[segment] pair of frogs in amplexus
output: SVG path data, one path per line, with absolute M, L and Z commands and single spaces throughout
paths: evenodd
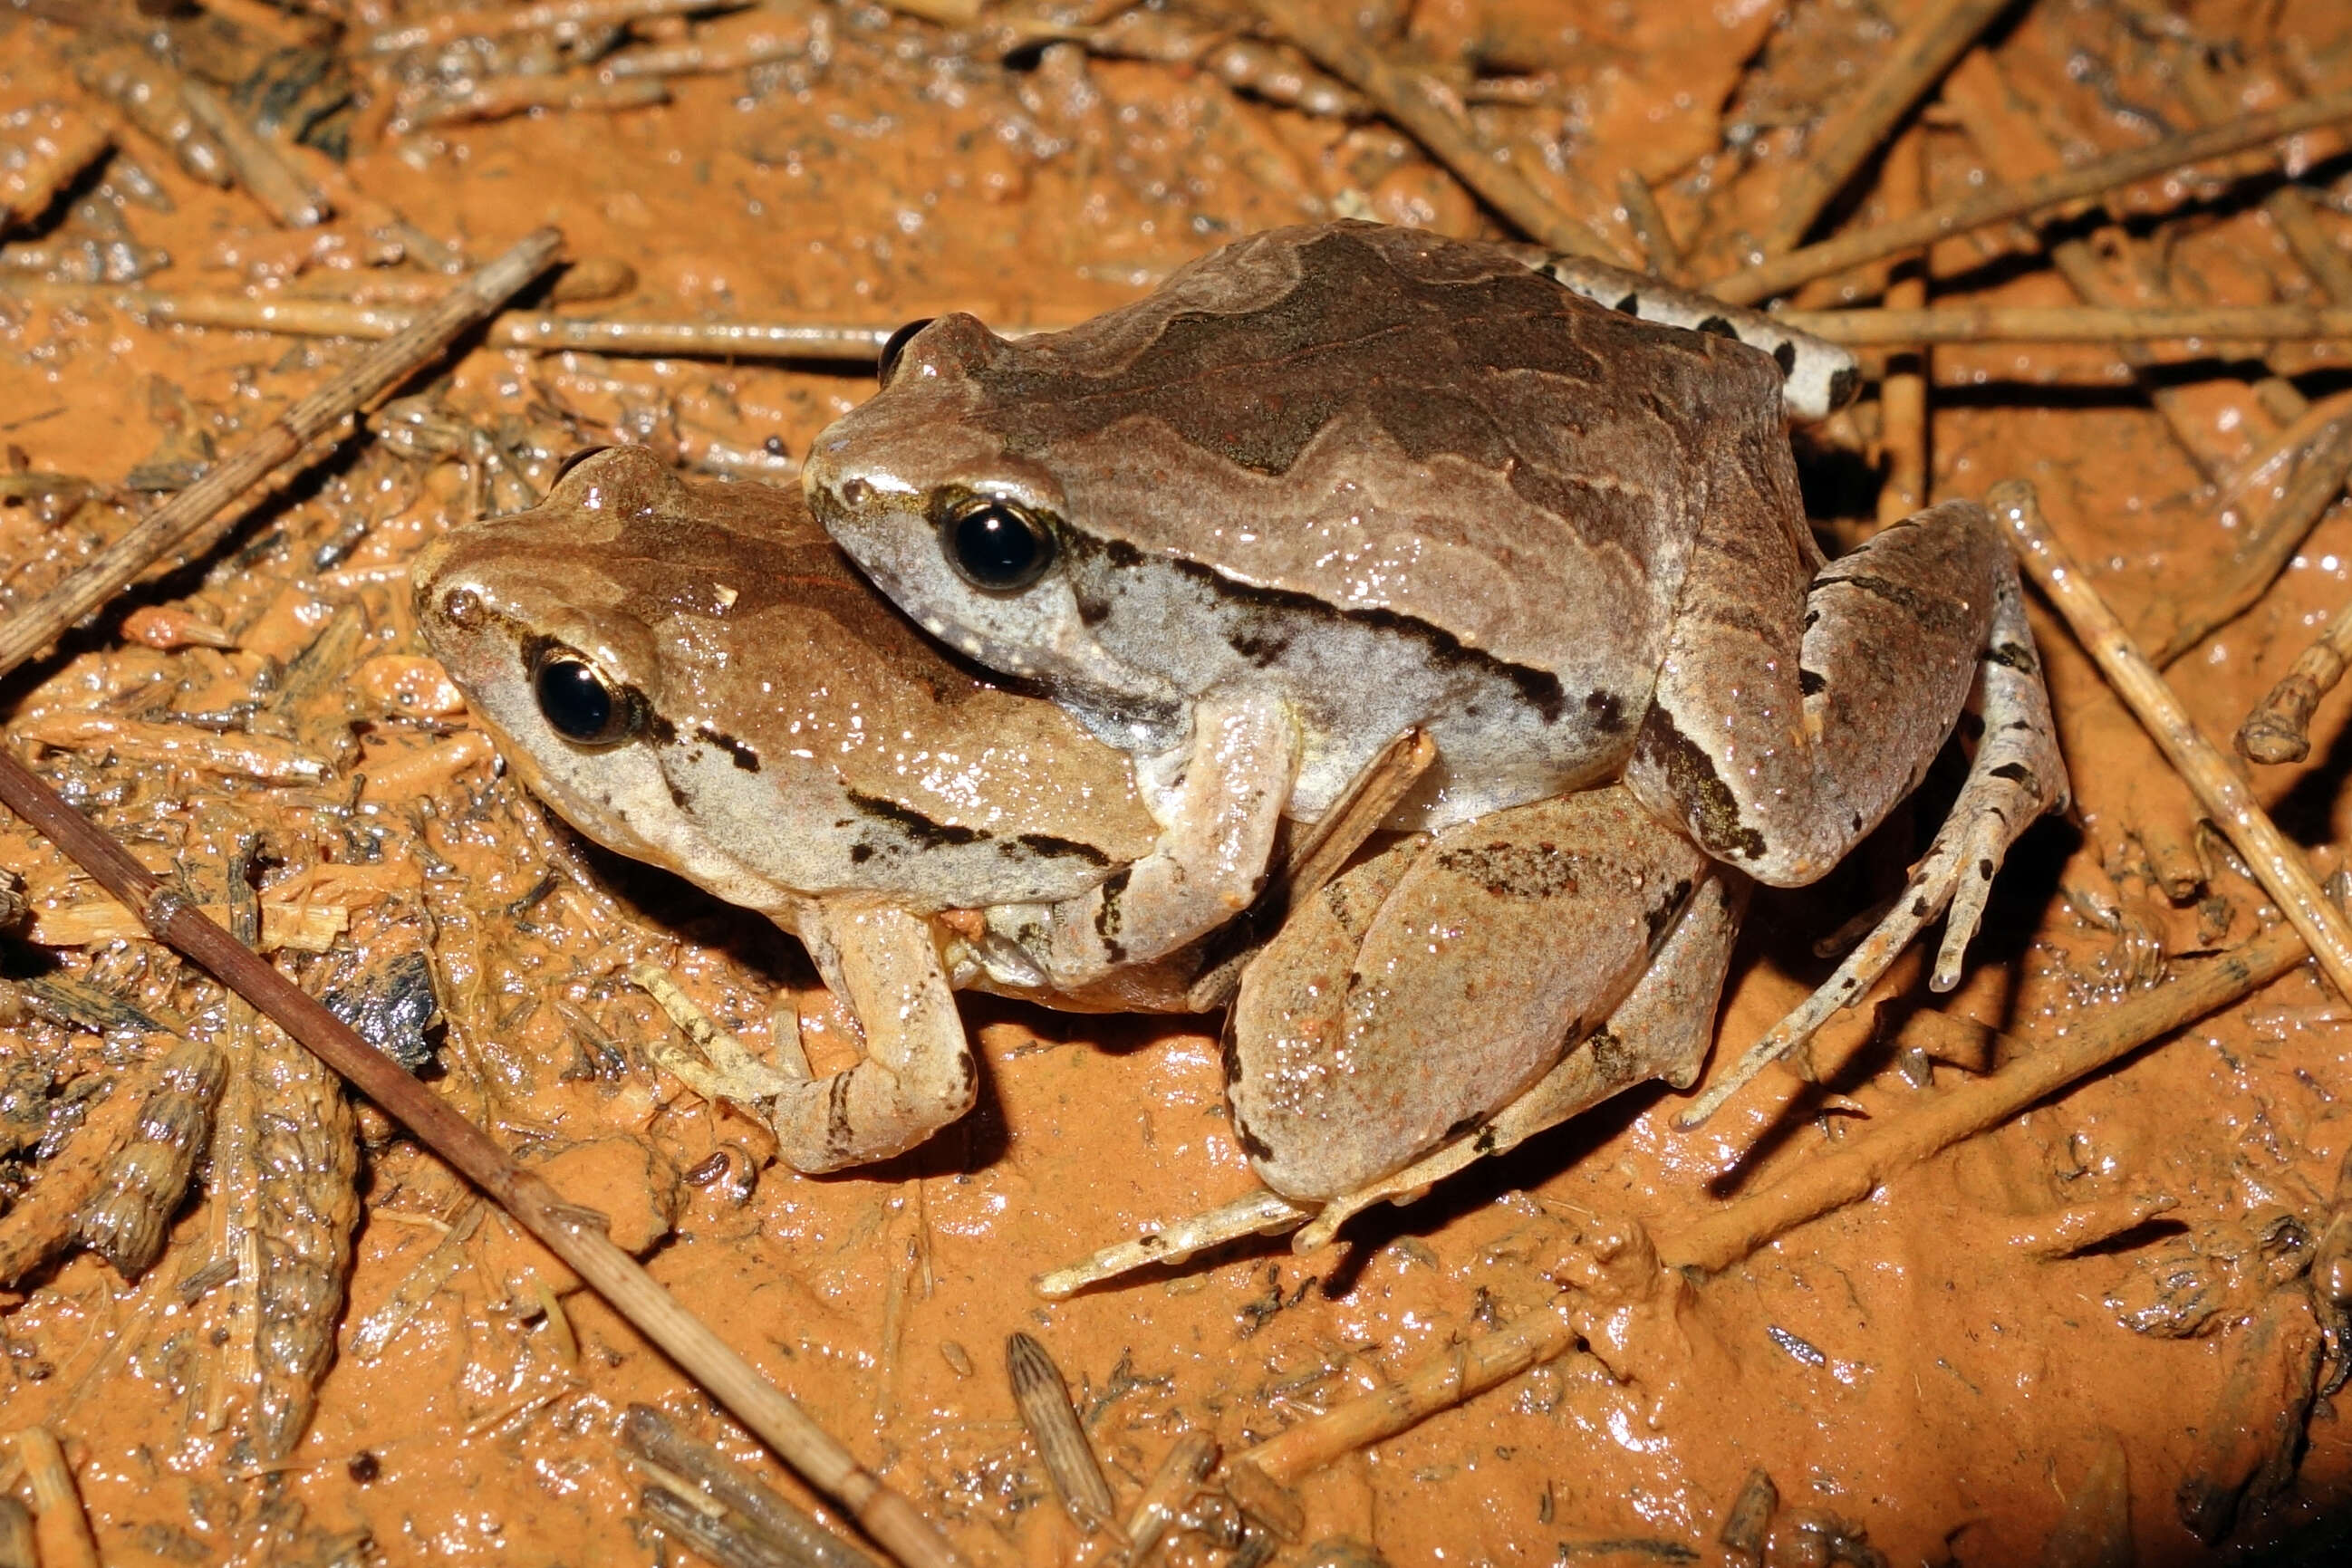
M 1843 350 L 1612 267 L 1376 225 L 1344 224 L 1255 235 L 1186 266 L 1150 297 L 1068 330 L 1006 340 L 958 314 L 894 340 L 877 395 L 818 437 L 798 497 L 751 485 L 688 485 L 640 448 L 587 454 L 534 511 L 453 530 L 415 568 L 425 632 L 525 781 L 579 830 L 796 932 L 865 1036 L 855 1068 L 813 1078 L 788 1030 L 772 1063 L 722 1040 L 690 1087 L 756 1110 L 803 1172 L 875 1162 L 915 1145 L 971 1106 L 978 1074 L 950 990 L 964 985 L 1079 1009 L 1201 1010 L 1223 1002 L 1233 1130 L 1266 1191 L 1120 1254 L 1160 1258 L 1247 1231 L 1297 1228 L 1313 1244 L 1369 1202 L 1406 1194 L 1649 1078 L 1686 1088 L 1698 1073 L 1748 888 L 1817 880 L 1914 788 L 1969 707 L 1984 721 L 1958 800 L 1902 897 L 1824 995 L 1853 997 L 1948 905 L 1940 980 L 1950 983 L 2007 845 L 2067 788 L 2012 561 L 1981 507 L 1944 503 L 1825 563 L 1805 523 L 1785 422 L 1827 413 L 1855 380 Z M 1013 682 L 984 682 L 940 644 Z

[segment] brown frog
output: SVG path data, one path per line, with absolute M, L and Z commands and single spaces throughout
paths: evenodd
M 1539 919 L 1511 961 L 1568 965 L 1580 978 L 1482 1025 L 1496 1052 L 1423 1057 L 1412 1089 L 1373 1063 L 1420 1049 L 1368 1045 L 1394 1010 L 1366 1000 L 1336 1009 L 1315 987 L 1376 988 L 1374 946 L 1340 977 L 1332 955 L 1391 916 L 1333 910 L 1334 948 L 1300 967 L 1278 946 L 1246 984 L 1233 1021 L 1235 1124 L 1261 1175 L 1302 1197 L 1360 1192 L 1449 1143 L 1473 1145 L 1613 1013 L 1714 883 L 1815 881 L 1913 789 L 1969 706 L 1984 722 L 1962 794 L 1898 904 L 1813 1002 L 1767 1041 L 1780 1050 L 1864 988 L 1927 923 L 1950 909 L 1937 983 L 1950 986 L 2008 844 L 2066 790 L 2013 562 L 1982 507 L 1951 501 L 1890 528 L 1829 564 L 1807 529 L 1786 434 L 1782 357 L 1749 345 L 1728 313 L 1645 283 L 1609 308 L 1536 272 L 1512 249 L 1345 223 L 1255 235 L 1179 270 L 1153 296 L 1067 331 L 1005 340 L 968 315 L 939 319 L 899 343 L 878 394 L 817 439 L 804 472 L 812 505 L 833 536 L 923 627 L 990 667 L 1037 682 L 1168 790 L 1162 822 L 1316 820 L 1377 749 L 1410 726 L 1432 736 L 1440 761 L 1389 825 L 1442 835 L 1387 895 L 1418 900 L 1438 873 L 1483 886 L 1447 836 L 1500 811 L 1611 786 L 1615 806 L 1573 812 L 1527 839 L 1552 866 L 1487 879 L 1536 908 L 1601 896 L 1602 924 L 1649 933 L 1588 974 L 1563 918 L 1546 950 Z M 1135 922 L 1098 893 L 1083 922 L 1051 914 L 1018 918 L 1010 935 L 1061 977 L 1191 940 L 1196 921 Z M 1632 1050 L 1686 1082 L 1706 1031 L 1676 1023 L 1677 1050 Z M 1700 943 L 1716 978 L 1682 988 L 1686 1004 L 1715 996 L 1725 942 Z M 1413 1109 L 1402 1120 L 1363 1113 L 1391 1098 Z M 1572 873 L 1621 852 L 1622 874 Z

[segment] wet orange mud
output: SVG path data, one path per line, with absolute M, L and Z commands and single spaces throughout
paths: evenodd
M 1035 1336 L 1068 1378 L 1123 1507 L 1183 1432 L 1212 1432 L 1230 1453 L 1549 1300 L 1591 1236 L 1634 1222 L 1665 1233 L 1874 1123 L 1964 1069 L 1864 1051 L 1826 1084 L 1772 1075 L 1714 1124 L 1682 1134 L 1654 1085 L 1396 1212 L 1360 1219 L 1334 1252 L 1295 1259 L 1277 1241 L 1046 1305 L 1025 1282 L 1112 1239 L 1244 1191 L 1250 1177 L 1227 1132 L 1212 1021 L 1071 1017 L 967 998 L 982 1051 L 980 1108 L 886 1167 L 807 1179 L 772 1163 L 762 1131 L 658 1073 L 644 1044 L 668 1026 L 624 979 L 641 958 L 758 1045 L 770 997 L 793 988 L 820 1072 L 847 1059 L 804 957 L 761 919 L 584 846 L 546 818 L 422 658 L 404 569 L 423 541 L 484 512 L 528 506 L 572 448 L 646 441 L 682 465 L 793 483 L 791 458 L 870 383 L 847 369 L 472 350 L 135 602 L 7 681 L 11 747 L 203 901 L 224 902 L 233 856 L 256 855 L 264 910 L 309 909 L 315 939 L 279 960 L 313 990 L 376 986 L 420 954 L 446 1016 L 431 1082 L 576 1199 L 982 1564 L 1108 1561 L 1049 1490 L 1008 1388 L 1006 1335 Z M 311 230 L 194 177 L 145 131 L 0 239 L 0 592 L 11 611 L 346 361 L 350 344 L 149 323 L 120 306 L 11 291 L 76 279 L 119 244 L 169 253 L 144 286 L 174 292 L 403 303 L 442 278 L 403 232 L 482 259 L 540 224 L 560 225 L 569 256 L 622 262 L 635 281 L 616 297 L 556 308 L 633 319 L 770 319 L 889 326 L 963 307 L 1002 326 L 1066 322 L 1130 297 L 1222 239 L 1333 214 L 1500 236 L 1500 226 L 1383 121 L 1286 107 L 1191 61 L 1240 18 L 1212 5 L 1141 13 L 1189 48 L 1053 40 L 1118 7 L 790 5 L 370 55 L 367 37 L 433 5 L 224 3 L 163 23 L 98 4 L 71 25 L 0 11 L 0 145 L 118 111 L 77 82 L 74 56 L 121 30 L 169 25 L 184 69 L 232 89 L 285 49 L 340 62 L 318 137 L 348 154 L 295 153 L 343 214 Z M 1738 1562 L 1717 1533 L 1753 1470 L 1780 1498 L 1763 1558 L 1770 1563 L 2328 1561 L 2352 1499 L 2352 1433 L 2339 1395 L 2305 1401 L 2320 1325 L 2302 1270 L 2352 1148 L 2352 1031 L 2308 967 L 1999 1130 L 1802 1228 L 1651 1315 L 1304 1480 L 1306 1540 L 1353 1536 L 1395 1563 Z M 91 997 L 173 1019 L 276 1072 L 236 1082 L 166 1251 L 138 1282 L 70 1249 L 0 1297 L 0 1430 L 41 1424 L 63 1439 L 106 1563 L 650 1562 L 677 1556 L 615 1438 L 633 1400 L 807 1497 L 639 1338 L 374 1112 L 305 1180 L 356 1183 L 359 1213 L 341 1304 L 268 1318 L 218 1262 L 231 1224 L 291 1226 L 261 1258 L 325 1246 L 333 1212 L 281 1212 L 264 1176 L 319 1085 L 289 1087 L 281 1045 L 167 952 L 68 926 L 101 901 L 46 844 L 0 826 L 0 862 L 26 877 L 34 922 L 7 940 L 0 1239 L 34 1211 L 105 1096 L 171 1042 L 116 1015 L 99 1030 Z M 1553 201 L 1632 254 L 1615 192 L 1630 170 L 1654 191 L 1694 277 L 1724 272 L 1916 5 L 1373 0 L 1357 8 L 1391 47 L 1435 65 Z M 2054 523 L 2127 618 L 2158 635 L 2224 561 L 2285 476 L 2264 470 L 2229 507 L 2217 488 L 2296 417 L 2342 389 L 2345 344 L 2158 373 L 2169 424 L 2114 350 L 1994 345 L 1933 356 L 1933 494 L 1978 497 L 2002 476 L 2040 486 Z M 1969 979 L 1948 1001 L 2030 1045 L 2276 918 L 2053 621 L 2040 623 L 2081 799 L 2074 823 L 2046 823 L 2020 847 Z M 1930 201 L 2196 123 L 2182 61 L 2202 59 L 2233 103 L 2261 106 L 2352 85 L 2352 14 L 2323 0 L 2179 9 L 2042 2 L 2013 13 L 1907 134 L 1920 138 Z M 2120 200 L 2129 229 L 2074 226 L 2126 300 L 2263 303 L 2310 295 L 2255 185 L 2219 171 L 2149 183 Z M 2171 670 L 2196 717 L 2224 737 L 2352 591 L 2352 520 L 2318 525 L 2275 588 Z M 1760 898 L 1724 1011 L 1717 1061 L 1748 1043 L 1828 967 L 1811 946 L 1898 875 L 1909 845 L 1874 844 L 1822 888 Z M 614 45 L 781 43 L 771 63 L 676 78 L 667 103 L 435 121 L 476 77 L 508 87 Z M 2351 697 L 2323 705 L 2311 760 L 2253 779 L 2324 870 L 2348 832 Z M 1941 245 L 1931 258 L 1937 298 L 2065 305 L 2076 298 L 2022 227 Z M 1871 515 L 1877 404 L 1801 438 L 1810 499 L 1825 540 L 1851 542 Z M 257 1407 L 257 1323 L 331 1352 L 312 1408 L 275 1427 Z M 2163 1198 L 2162 1215 L 2084 1253 L 2052 1260 L 2023 1245 L 2056 1213 Z M 2352 258 L 2343 145 L 2324 134 L 2294 145 L 2315 223 Z M 1868 302 L 1884 268 L 1812 287 L 1799 303 Z M 1223 1561 L 1212 1531 L 1187 1531 L 1163 1551 L 1176 1563 Z

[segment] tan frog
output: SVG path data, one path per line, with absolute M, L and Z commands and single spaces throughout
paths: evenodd
M 539 508 L 453 531 L 425 552 L 414 572 L 419 619 L 426 637 L 527 784 L 583 832 L 621 853 L 667 867 L 796 933 L 865 1030 L 867 1057 L 848 1071 L 814 1080 L 791 1049 L 774 1069 L 730 1050 L 695 1088 L 758 1105 L 775 1129 L 787 1163 L 811 1172 L 869 1162 L 906 1149 L 970 1108 L 976 1072 L 940 953 L 955 937 L 933 917 L 953 908 L 1070 900 L 1150 855 L 1160 834 L 1124 757 L 1093 739 L 1053 704 L 1003 690 L 952 663 L 878 600 L 810 519 L 798 496 L 751 485 L 688 485 L 643 448 L 611 448 L 578 459 Z

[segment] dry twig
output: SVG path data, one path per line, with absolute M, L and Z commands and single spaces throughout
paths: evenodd
M 2011 530 L 2021 559 L 2108 679 L 2306 944 L 2339 995 L 2352 998 L 2352 927 L 2323 894 L 2299 852 L 2279 831 L 2221 754 L 2202 734 L 2043 521 L 2032 486 L 2010 480 L 1995 486 L 1987 502 Z
M 2265 764 L 2298 763 L 2309 754 L 2309 724 L 2319 701 L 2339 683 L 2352 661 L 2352 601 L 2335 610 L 2324 632 L 2298 656 L 2287 673 L 2247 716 L 2234 738 L 2237 750 L 2251 760 Z
M 45 212 L 61 191 L 114 146 L 114 127 L 108 120 L 86 114 L 68 115 L 52 105 L 39 105 L 27 115 L 29 141 L 10 150 L 8 164 L 0 168 L 0 233 L 32 221 Z
M 2200 583 L 2195 598 L 2176 611 L 2176 623 L 2152 658 L 2159 669 L 2169 665 L 2260 601 L 2352 478 L 2352 416 L 2339 420 L 2312 445 L 2289 488 L 2255 525 L 2248 528 L 2218 574 Z
M 1890 57 L 1855 101 L 1840 111 L 1833 135 L 1800 163 L 1780 195 L 1776 220 L 1760 245 L 1767 254 L 1781 253 L 1799 242 L 1912 107 L 1924 97 L 2007 5 L 2010 0 L 1935 0 L 1909 23 Z
M 1473 192 L 1531 238 L 1561 252 L 1618 265 L 1624 263 L 1595 234 L 1563 213 L 1491 147 L 1438 96 L 1445 90 L 1420 73 L 1391 65 L 1343 22 L 1331 20 L 1297 0 L 1254 0 L 1266 26 L 1368 97 L 1382 114 L 1412 137 Z
M 393 54 L 449 43 L 462 38 L 507 37 L 520 33 L 561 29 L 584 30 L 620 22 L 726 8 L 739 0 L 547 0 L 541 4 L 515 6 L 485 6 L 445 11 L 419 22 L 385 27 L 368 37 L 360 47 L 371 54 Z
M 1227 1469 L 1235 1474 L 1250 1469 L 1276 1485 L 1285 1484 L 1349 1453 L 1406 1430 L 1427 1416 L 1455 1406 L 1531 1367 L 1558 1358 L 1574 1345 L 1578 1333 L 1562 1304 L 1556 1302 L 1537 1309 L 1491 1333 L 1449 1346 L 1396 1382 L 1310 1418 L 1232 1459 Z
M 829 323 L 601 320 L 515 311 L 495 317 L 485 336 L 487 346 L 546 351 L 580 350 L 610 354 L 855 362 L 871 362 L 894 329 Z M 41 301 L 79 306 L 108 304 L 160 324 L 280 332 L 287 335 L 383 340 L 410 329 L 418 317 L 410 309 L 316 298 L 265 298 L 136 289 L 95 290 L 80 287 L 19 284 L 0 290 Z
M 33 1427 L 17 1433 L 17 1446 L 33 1496 L 37 1524 L 37 1542 L 44 1568 L 100 1568 L 100 1561 L 79 1490 L 58 1438 L 43 1427 Z
M 280 1026 L 484 1191 L 819 1490 L 836 1500 L 908 1568 L 947 1568 L 961 1560 L 912 1504 L 866 1471 L 849 1452 L 659 1284 L 607 1237 L 602 1215 L 565 1203 L 542 1177 L 522 1168 L 493 1140 L 261 958 L 164 885 L 111 837 L 81 816 L 12 757 L 0 751 L 0 801 L 50 840 L 116 897 L 137 911 L 154 936 L 204 967 Z
M 620 111 L 667 103 L 670 95 L 663 78 L 647 75 L 611 78 L 572 75 L 503 77 L 486 81 L 461 94 L 426 98 L 404 113 L 404 124 L 415 128 L 492 121 L 543 109 L 562 111 Z
M 0 671 L 11 670 L 120 591 L 158 559 L 191 539 L 222 510 L 379 393 L 395 385 L 534 277 L 552 258 L 562 240 L 557 230 L 541 229 L 523 240 L 343 373 L 284 411 L 259 436 L 207 471 L 195 484 L 164 503 L 36 602 L 0 625 Z
M 2196 339 L 2229 342 L 2352 338 L 2352 309 L 2295 306 L 2215 307 L 2176 308 L 2082 306 L 2018 307 L 1947 305 L 1927 308 L 1870 308 L 1775 312 L 1772 319 L 1843 345 L 1893 347 L 1949 343 L 2000 342 L 2143 342 Z
M 1684 259 L 1667 222 L 1648 183 L 1632 168 L 1620 172 L 1618 185 L 1620 199 L 1624 205 L 1628 228 L 1640 247 L 1650 271 L 1669 282 L 1680 283 Z
M 291 163 L 280 151 L 203 82 L 184 76 L 176 85 L 191 117 L 223 150 L 238 182 L 283 227 L 312 228 L 326 220 L 332 209 L 326 193 Z
M 1928 405 L 1931 380 L 1926 349 L 1922 345 L 1916 353 L 1889 364 L 1880 384 L 1881 445 L 1886 470 L 1877 503 L 1877 520 L 1882 527 L 1896 523 L 1928 505 L 1930 416 Z M 1883 165 L 1880 183 L 1887 216 L 1898 218 L 1917 211 L 1924 203 L 1926 174 L 1923 135 L 1916 129 L 1900 137 L 1889 150 Z M 1886 287 L 1885 302 L 1891 311 L 1923 309 L 1927 306 L 1929 252 L 1923 251 Z
M 2101 195 L 2183 166 L 2247 150 L 2352 117 L 2352 89 L 2314 98 L 2284 109 L 2178 136 L 2017 185 L 1996 187 L 1905 219 L 1885 223 L 1795 251 L 1725 276 L 1707 286 L 1709 292 L 1731 303 L 1755 304 L 1788 291 L 1800 284 L 1926 246 L 1941 239 L 2088 197 Z

